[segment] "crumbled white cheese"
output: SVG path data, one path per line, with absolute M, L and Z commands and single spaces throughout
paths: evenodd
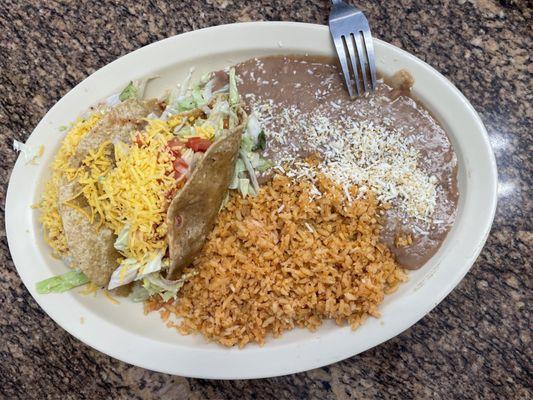
M 287 176 L 297 178 L 314 177 L 317 171 L 303 160 L 293 158 L 300 146 L 306 146 L 306 153 L 317 152 L 323 157 L 317 168 L 321 172 L 344 186 L 347 200 L 352 201 L 347 188 L 352 185 L 359 185 L 359 195 L 363 196 L 369 189 L 375 192 L 381 202 L 393 202 L 408 215 L 421 220 L 428 221 L 434 210 L 436 203 L 436 178 L 428 174 L 419 167 L 420 154 L 409 142 L 409 138 L 389 127 L 375 126 L 370 122 L 360 122 L 355 119 L 346 117 L 333 120 L 324 115 L 319 114 L 304 118 L 296 107 L 288 107 L 283 109 L 275 108 L 272 99 L 256 106 L 253 111 L 257 113 L 260 126 L 265 126 L 274 119 L 302 132 L 305 143 L 288 142 L 286 132 L 282 131 L 267 131 L 269 141 L 278 141 L 281 149 L 277 156 L 279 170 L 283 164 L 289 166 Z

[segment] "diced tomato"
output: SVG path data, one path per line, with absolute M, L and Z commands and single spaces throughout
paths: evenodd
M 188 165 L 181 157 L 177 157 L 174 161 L 173 163 L 174 173 L 175 178 L 178 179 L 182 176 L 185 175 L 188 169 Z
M 172 200 L 176 191 L 175 189 L 172 189 L 167 191 L 165 196 L 168 200 Z
M 177 138 L 174 138 L 170 140 L 169 139 L 168 146 L 171 148 L 178 147 L 176 148 L 181 148 L 183 147 L 183 143 Z
M 187 180 L 185 176 L 182 176 L 181 179 L 180 179 L 177 181 L 175 189 L 176 191 L 180 189 L 185 185 L 186 181 Z
M 211 140 L 198 137 L 192 137 L 190 138 L 189 138 L 185 145 L 189 148 L 193 150 L 195 152 L 204 152 L 208 149 L 211 144 Z
M 180 157 L 181 153 L 181 151 L 184 147 L 185 146 L 183 142 L 182 142 L 177 138 L 175 138 L 170 140 L 167 144 L 167 145 L 175 157 Z
M 139 134 L 137 134 L 134 139 L 134 143 L 139 147 L 141 147 L 145 144 L 144 143 L 142 136 Z
M 174 197 L 177 192 L 184 186 L 187 180 L 186 176 L 180 174 L 176 172 L 174 172 L 174 176 L 176 177 L 176 183 L 175 187 L 167 191 L 166 195 L 165 195 L 167 199 L 171 201 Z M 176 175 L 180 175 L 177 178 Z

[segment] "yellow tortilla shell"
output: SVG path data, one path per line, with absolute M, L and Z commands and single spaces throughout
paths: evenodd
M 76 208 L 83 210 L 90 215 L 90 208 L 82 195 L 72 199 L 82 190 L 77 181 L 69 182 L 65 181 L 59 188 L 59 210 L 69 250 L 69 257 L 74 267 L 79 268 L 92 282 L 101 287 L 106 287 L 113 272 L 118 266 L 119 253 L 113 248 L 116 237 L 112 231 L 102 226 L 99 230 L 96 224 L 90 222 L 85 214 Z M 152 112 L 161 112 L 155 100 L 128 100 L 111 109 L 88 134 L 80 141 L 75 154 L 69 162 L 71 167 L 78 168 L 88 153 L 98 148 L 106 141 L 130 143 L 130 132 L 142 129 L 146 123 L 143 119 Z

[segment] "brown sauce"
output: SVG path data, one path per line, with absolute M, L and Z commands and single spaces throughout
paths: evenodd
M 386 211 L 383 222 L 382 239 L 391 249 L 402 266 L 411 269 L 419 268 L 436 252 L 444 240 L 455 219 L 458 198 L 457 181 L 457 159 L 449 139 L 443 129 L 424 107 L 410 96 L 407 80 L 380 82 L 375 93 L 352 100 L 347 95 L 335 60 L 316 57 L 288 56 L 271 56 L 258 59 L 251 59 L 236 66 L 239 83 L 239 91 L 249 112 L 261 108 L 268 111 L 262 125 L 269 139 L 265 155 L 276 163 L 289 157 L 296 158 L 307 156 L 317 151 L 307 139 L 304 126 L 319 114 L 331 121 L 342 118 L 368 122 L 375 125 L 400 132 L 419 153 L 419 168 L 437 179 L 435 205 L 429 221 L 423 221 L 408 216 L 392 203 L 392 207 Z

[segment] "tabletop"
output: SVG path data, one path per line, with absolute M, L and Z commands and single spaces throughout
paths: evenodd
M 493 228 L 479 259 L 458 287 L 420 322 L 393 339 L 362 354 L 323 368 L 278 378 L 243 381 L 215 381 L 191 379 L 152 372 L 117 361 L 79 342 L 46 316 L 22 284 L 10 257 L 4 226 L 5 196 L 10 173 L 17 156 L 11 148 L 13 139 L 24 141 L 49 108 L 81 80 L 116 58 L 149 43 L 187 31 L 220 24 L 242 21 L 281 20 L 326 24 L 329 2 L 320 0 L 293 0 L 241 1 L 217 0 L 165 1 L 61 0 L 47 1 L 3 0 L 0 4 L 0 201 L 2 209 L 0 256 L 0 398 L 67 398 L 254 399 L 447 398 L 532 398 L 531 293 L 531 249 L 533 241 L 531 204 L 532 101 L 532 3 L 524 0 L 418 0 L 356 2 L 368 17 L 375 36 L 410 52 L 438 69 L 464 93 L 484 120 L 495 152 L 499 171 L 499 203 Z

